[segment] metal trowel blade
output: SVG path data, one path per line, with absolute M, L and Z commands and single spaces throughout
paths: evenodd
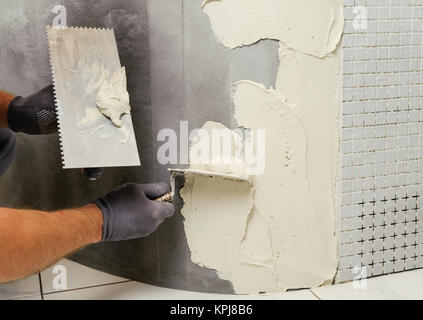
M 123 124 L 121 128 L 117 127 L 105 116 L 100 112 L 96 104 L 96 96 L 105 79 L 109 80 L 121 67 L 114 31 L 110 29 L 104 29 L 69 27 L 63 28 L 47 27 L 47 33 L 55 96 L 61 146 L 63 169 L 86 168 L 140 166 L 140 160 L 131 115 L 123 115 L 122 120 Z
M 220 178 L 226 180 L 242 182 L 247 183 L 251 183 L 250 177 L 246 176 L 242 176 L 230 174 L 226 174 L 208 171 L 199 170 L 185 169 L 168 169 L 171 175 L 170 178 L 171 192 L 155 200 L 157 201 L 168 202 L 172 202 L 174 198 L 175 194 L 175 180 L 176 176 L 184 175 L 184 176 L 189 174 L 202 176 L 209 177 L 215 177 Z

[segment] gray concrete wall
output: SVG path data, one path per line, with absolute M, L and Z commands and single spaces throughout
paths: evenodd
M 161 143 L 156 141 L 157 134 L 161 129 L 170 128 L 179 133 L 180 120 L 188 120 L 191 130 L 202 126 L 205 121 L 214 120 L 233 128 L 232 112 L 229 84 L 240 79 L 254 80 L 269 86 L 274 85 L 277 62 L 277 43 L 270 41 L 264 41 L 252 46 L 229 51 L 216 41 L 207 17 L 201 10 L 201 0 L 19 0 L 1 0 L 0 5 L 0 88 L 21 95 L 27 95 L 51 82 L 45 28 L 56 17 L 52 10 L 56 5 L 63 4 L 67 9 L 69 26 L 100 27 L 111 27 L 115 29 L 122 66 L 126 66 L 128 77 L 128 89 L 131 97 L 132 113 L 142 164 L 140 168 L 119 168 L 107 169 L 102 179 L 96 182 L 86 181 L 78 170 L 63 171 L 61 167 L 57 136 L 35 137 L 18 135 L 18 153 L 12 168 L 0 180 L 0 206 L 53 210 L 82 205 L 101 196 L 116 186 L 128 182 L 148 183 L 160 180 L 168 180 L 167 166 L 160 165 L 156 159 L 156 152 Z M 218 278 L 215 272 L 192 264 L 183 228 L 183 219 L 178 210 L 174 217 L 165 222 L 154 234 L 145 239 L 116 243 L 105 243 L 88 247 L 75 254 L 71 259 L 97 269 L 135 280 L 180 289 L 224 293 L 232 292 L 231 284 Z M 184 204 L 179 200 L 176 205 L 180 207 Z

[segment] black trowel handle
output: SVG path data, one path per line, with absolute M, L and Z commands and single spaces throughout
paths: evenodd
M 102 175 L 104 171 L 104 168 L 86 168 L 88 169 L 83 169 L 83 173 L 85 177 L 91 181 L 95 181 L 99 179 Z

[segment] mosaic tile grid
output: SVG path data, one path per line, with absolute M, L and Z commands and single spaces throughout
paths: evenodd
M 423 176 L 423 100 L 422 96 L 423 70 L 423 0 L 344 0 L 345 27 L 343 41 L 343 94 L 341 130 L 341 199 L 338 226 L 340 264 L 335 282 L 353 281 L 364 267 L 367 277 L 404 271 L 423 267 L 423 188 L 421 183 Z

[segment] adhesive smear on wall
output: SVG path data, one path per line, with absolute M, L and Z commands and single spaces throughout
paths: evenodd
M 262 84 L 249 81 L 243 81 L 233 84 L 233 101 L 235 108 L 235 118 L 239 126 L 254 130 L 264 129 L 266 134 L 264 173 L 251 177 L 251 184 L 206 177 L 189 176 L 181 193 L 185 203 L 183 210 L 186 233 L 193 260 L 197 264 L 216 270 L 221 278 L 231 281 L 237 293 L 279 292 L 284 290 L 319 286 L 333 280 L 338 262 L 335 231 L 335 184 L 337 172 L 338 129 L 337 122 L 340 79 L 340 55 L 337 49 L 343 30 L 342 2 L 338 0 L 210 0 L 203 2 L 203 9 L 209 20 L 219 42 L 230 48 L 251 45 L 263 39 L 272 39 L 280 43 L 280 63 L 276 88 L 266 89 Z M 209 122 L 204 125 L 205 131 L 222 128 L 221 124 Z M 223 171 L 218 167 L 207 167 L 208 170 Z M 225 167 L 226 174 L 231 168 Z

